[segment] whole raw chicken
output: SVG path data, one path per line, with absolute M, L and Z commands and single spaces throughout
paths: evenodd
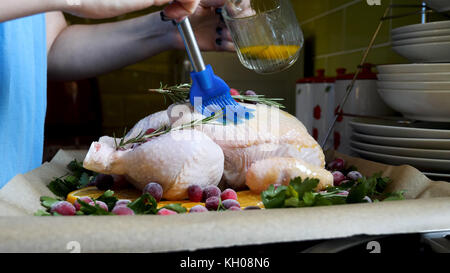
M 166 110 L 151 115 L 139 121 L 124 139 L 131 139 L 151 129 L 157 129 L 164 125 L 173 128 L 169 133 L 148 139 L 146 143 L 130 145 L 116 150 L 116 144 L 119 140 L 109 137 L 103 137 L 97 142 L 93 142 L 84 161 L 84 167 L 97 172 L 109 174 L 125 175 L 130 182 L 139 189 L 143 189 L 148 182 L 159 182 L 164 190 L 163 198 L 170 200 L 180 200 L 187 197 L 187 188 L 194 184 L 202 186 L 224 184 L 239 190 L 248 187 L 255 192 L 261 192 L 271 184 L 288 184 L 291 178 L 301 176 L 320 179 L 318 190 L 333 184 L 333 176 L 323 168 L 325 164 L 323 151 L 318 144 L 309 134 L 301 122 L 291 115 L 275 107 L 271 107 L 261 104 L 245 104 L 245 106 L 254 110 L 255 117 L 240 124 L 224 123 L 219 119 L 202 124 L 197 122 L 205 118 L 188 104 L 173 104 Z M 192 122 L 196 122 L 193 128 L 182 126 Z M 181 126 L 184 130 L 176 130 Z

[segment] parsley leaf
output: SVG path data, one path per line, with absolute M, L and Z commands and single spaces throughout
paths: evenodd
M 82 166 L 82 162 L 78 162 L 77 160 L 72 160 L 67 166 L 67 168 L 71 173 L 58 178 L 55 178 L 46 186 L 57 196 L 65 198 L 69 193 L 76 190 L 87 186 L 94 179 L 97 174 L 94 172 L 86 169 Z
M 52 198 L 53 197 L 42 196 L 40 197 L 41 205 L 47 209 L 50 209 L 53 204 L 57 202 L 61 201 L 63 200 Z
M 108 190 L 105 192 L 99 197 L 96 200 L 104 202 L 108 206 L 108 210 L 111 212 L 119 198 L 116 197 L 112 195 L 114 195 L 114 191 Z
M 286 195 L 287 187 L 282 185 L 275 188 L 274 185 L 270 185 L 269 188 L 261 193 L 261 198 L 265 208 L 281 208 L 285 205 L 284 204 L 286 198 Z
M 302 181 L 301 177 L 296 177 L 298 178 L 295 178 L 290 181 L 290 185 L 297 191 L 299 199 L 302 199 L 305 193 L 307 192 L 311 192 L 316 188 L 319 183 L 319 179 L 314 179 L 306 178 L 302 183 Z
M 53 216 L 48 212 L 44 210 L 40 209 L 39 209 L 35 214 L 34 212 L 34 216 Z
M 186 213 L 187 211 L 187 209 L 180 204 L 169 204 L 159 209 L 159 210 L 164 208 L 170 210 L 174 211 L 178 213 Z
M 80 205 L 80 211 L 85 215 L 113 215 L 113 214 L 103 209 L 97 204 L 94 205 L 96 206 L 92 206 L 85 202 L 79 199 L 77 200 Z
M 136 213 L 134 214 L 156 214 L 158 210 L 157 209 L 157 203 L 153 196 L 147 193 L 145 193 L 140 197 L 127 205 L 130 208 Z

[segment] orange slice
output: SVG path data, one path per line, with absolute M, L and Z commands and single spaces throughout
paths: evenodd
M 264 208 L 260 195 L 253 193 L 249 191 L 237 191 L 238 200 L 242 208 L 249 206 L 257 206 L 261 208 Z M 82 197 L 88 196 L 94 199 L 100 197 L 105 191 L 99 190 L 95 187 L 86 187 L 69 193 L 66 199 L 68 202 L 73 203 L 78 199 Z M 140 197 L 142 194 L 142 192 L 134 188 L 128 188 L 126 189 L 114 190 L 114 196 L 120 199 L 127 199 L 133 201 Z M 158 204 L 158 208 L 162 207 L 169 204 L 180 204 L 187 209 L 189 209 L 199 204 L 204 205 L 206 204 L 198 202 L 191 202 L 187 200 L 180 200 L 178 201 L 160 201 Z

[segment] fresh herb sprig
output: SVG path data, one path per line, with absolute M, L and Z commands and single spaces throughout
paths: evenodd
M 207 124 L 216 120 L 223 116 L 222 112 L 217 114 L 201 119 L 194 120 L 190 122 L 174 127 L 169 126 L 167 125 L 163 125 L 153 132 L 147 135 L 143 130 L 136 136 L 132 138 L 125 140 L 126 134 L 121 138 L 118 143 L 115 137 L 115 149 L 118 150 L 126 148 L 127 145 L 134 144 L 140 144 L 146 142 L 150 138 L 155 137 L 174 131 L 186 129 L 190 128 L 191 129 L 197 126 Z
M 156 89 L 151 89 L 148 91 L 162 94 L 170 99 L 175 103 L 185 103 L 188 101 L 191 84 L 188 83 L 171 86 L 163 85 L 161 82 L 160 88 Z M 281 98 L 268 98 L 263 95 L 257 95 L 249 96 L 241 94 L 239 95 L 232 95 L 233 98 L 240 101 L 254 103 L 264 104 L 270 106 L 281 108 L 285 108 L 285 106 L 279 102 L 285 100 Z

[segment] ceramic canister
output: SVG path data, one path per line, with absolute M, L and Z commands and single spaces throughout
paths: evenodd
M 334 117 L 335 83 L 335 78 L 329 77 L 325 77 L 325 69 L 321 69 L 317 71 L 317 76 L 313 78 L 312 87 L 314 96 L 313 103 L 313 113 L 312 111 L 313 121 L 312 135 L 321 145 L 325 138 L 329 128 L 332 122 Z M 327 142 L 326 147 L 327 147 L 334 142 L 331 135 Z
M 388 116 L 396 113 L 384 103 L 377 91 L 377 74 L 371 71 L 372 65 L 370 64 L 365 64 L 362 71 L 358 76 L 351 93 L 342 111 L 343 114 L 338 117 L 334 130 L 333 139 L 334 145 L 334 149 L 342 153 L 350 155 L 355 155 L 350 148 L 350 142 L 352 135 L 352 130 L 349 122 L 356 116 Z M 338 106 L 342 101 L 346 93 L 347 88 L 350 84 L 355 75 L 356 74 L 346 74 L 346 69 L 344 68 L 337 69 L 337 74 L 335 86 L 335 115 L 337 112 Z
M 312 116 L 314 101 L 314 95 L 313 91 L 312 78 L 303 78 L 297 81 L 296 88 L 296 116 L 303 124 L 306 128 L 309 134 L 312 134 L 313 124 L 313 114 Z

